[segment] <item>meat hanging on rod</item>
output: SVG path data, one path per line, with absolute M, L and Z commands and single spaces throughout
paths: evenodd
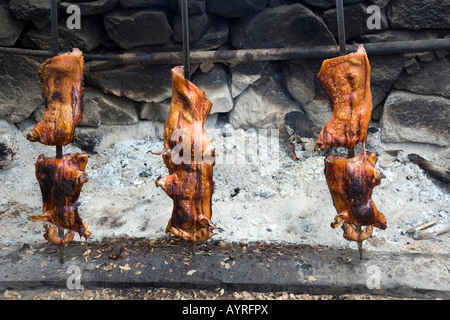
M 33 215 L 28 218 L 34 222 L 48 222 L 54 225 L 45 225 L 45 231 L 44 238 L 50 242 L 59 246 L 63 246 L 72 240 L 76 232 L 87 241 L 91 234 L 87 229 L 87 224 L 83 222 L 78 213 L 78 200 L 83 184 L 89 180 L 85 171 L 88 159 L 87 153 L 76 153 L 74 154 L 67 154 L 60 158 L 52 157 L 48 158 L 43 155 L 40 155 L 35 165 L 35 171 L 42 195 L 43 201 L 43 213 L 39 215 Z M 59 238 L 58 233 L 55 226 L 61 229 L 68 229 L 69 231 L 63 238 Z
M 172 97 L 171 104 L 164 128 L 164 141 L 163 160 L 169 171 L 169 175 L 157 177 L 156 185 L 162 188 L 173 200 L 174 205 L 171 218 L 165 231 L 193 243 L 208 240 L 213 234 L 214 226 L 211 221 L 212 211 L 212 195 L 214 187 L 213 176 L 214 159 L 216 152 L 213 144 L 205 132 L 203 126 L 210 113 L 212 105 L 203 92 L 191 82 L 185 79 L 183 75 L 183 67 L 172 68 Z
M 341 226 L 344 231 L 344 238 L 351 241 L 355 241 L 360 243 L 370 237 L 374 226 L 383 230 L 387 227 L 385 217 L 377 208 L 371 198 L 374 187 L 380 184 L 381 179 L 385 177 L 375 166 L 377 159 L 376 155 L 372 151 L 367 150 L 366 154 L 357 152 L 353 158 L 348 158 L 344 155 L 337 155 L 329 154 L 325 160 L 325 172 L 327 184 L 333 199 L 333 204 L 338 213 L 331 224 L 334 229 Z M 366 228 L 361 230 L 361 226 Z
M 27 139 L 32 142 L 39 142 L 46 145 L 57 146 L 64 146 L 73 141 L 75 128 L 81 122 L 82 116 L 82 103 L 83 91 L 84 61 L 83 56 L 81 51 L 75 48 L 72 52 L 59 55 L 45 61 L 42 65 L 39 71 L 39 75 L 43 88 L 43 92 L 45 108 L 45 113 L 43 119 L 27 134 Z
M 348 148 L 348 156 L 328 154 L 325 160 L 325 171 L 326 179 L 337 213 L 331 227 L 336 228 L 341 226 L 344 231 L 344 239 L 358 242 L 358 248 L 362 260 L 362 242 L 371 236 L 374 226 L 383 230 L 387 227 L 385 217 L 377 208 L 371 198 L 373 188 L 379 184 L 384 175 L 374 167 L 378 157 L 371 151 L 366 149 L 367 133 L 372 111 L 372 99 L 370 85 L 370 67 L 368 58 L 363 45 L 359 45 L 358 50 L 354 53 L 324 61 L 317 77 L 321 82 L 332 103 L 333 113 L 332 118 L 322 129 L 313 150 L 342 147 Z M 354 147 L 361 141 L 363 152 L 355 154 Z
M 363 45 L 359 45 L 356 52 L 347 55 L 325 60 L 317 76 L 329 97 L 331 101 L 333 114 L 331 119 L 322 129 L 315 145 L 314 150 L 337 147 L 343 147 L 352 149 L 360 142 L 362 142 L 364 151 L 368 127 L 372 111 L 372 99 L 370 85 L 370 67 L 368 58 Z

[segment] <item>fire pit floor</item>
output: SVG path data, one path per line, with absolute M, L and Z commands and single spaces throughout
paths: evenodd
M 72 244 L 65 248 L 65 261 L 60 264 L 57 246 L 44 243 L 35 245 L 11 245 L 1 250 L 1 270 L 0 289 L 20 290 L 44 287 L 78 289 L 119 288 L 139 288 L 154 287 L 203 289 L 210 290 L 221 288 L 234 291 L 244 290 L 264 292 L 283 291 L 296 293 L 339 295 L 369 293 L 367 294 L 425 298 L 450 298 L 448 265 L 450 255 L 413 253 L 399 254 L 381 252 L 373 253 L 367 251 L 365 259 L 360 260 L 357 251 L 338 250 L 320 246 L 280 245 L 259 243 L 239 244 L 228 244 L 222 241 L 212 241 L 198 245 L 195 257 L 191 256 L 191 247 L 181 240 L 175 239 L 153 240 L 133 238 L 120 238 L 90 244 L 91 256 L 89 261 L 82 257 L 84 245 Z M 75 278 L 80 275 L 79 281 Z
M 146 152 L 162 150 L 161 131 L 155 133 L 155 123 L 141 121 L 139 125 L 102 127 L 93 129 L 79 128 L 82 135 L 96 134 L 99 141 L 90 153 L 86 171 L 90 179 L 85 185 L 79 198 L 79 213 L 93 234 L 89 240 L 91 260 L 86 263 L 82 257 L 84 243 L 77 237 L 65 250 L 64 264 L 60 264 L 57 247 L 45 242 L 43 223 L 30 222 L 28 216 L 42 212 L 42 200 L 33 165 L 40 154 L 52 157 L 53 149 L 26 141 L 25 135 L 34 123 L 25 124 L 19 129 L 11 127 L 13 140 L 18 150 L 11 168 L 0 171 L 0 264 L 1 288 L 44 286 L 66 287 L 71 264 L 82 271 L 81 283 L 84 287 L 139 286 L 218 288 L 250 290 L 282 290 L 311 293 L 330 293 L 361 292 L 404 296 L 449 297 L 450 237 L 448 232 L 435 233 L 426 239 L 409 230 L 434 220 L 437 227 L 450 224 L 450 196 L 447 188 L 428 177 L 422 169 L 408 160 L 408 154 L 416 153 L 441 166 L 449 165 L 448 150 L 431 146 L 382 144 L 378 133 L 369 133 L 368 146 L 379 153 L 378 167 L 386 177 L 374 192 L 373 199 L 387 220 L 387 230 L 376 230 L 363 246 L 364 256 L 360 262 L 356 243 L 345 240 L 340 229 L 331 229 L 330 224 L 336 214 L 323 174 L 324 154 L 311 152 L 315 140 L 289 148 L 287 139 L 282 137 L 274 145 L 270 132 L 234 130 L 228 124 L 206 130 L 221 154 L 215 166 L 212 222 L 217 226 L 211 239 L 199 245 L 195 261 L 191 261 L 189 243 L 166 237 L 165 228 L 172 212 L 172 201 L 155 184 L 156 177 L 167 173 L 161 157 Z M 75 145 L 68 145 L 63 153 L 84 151 Z M 291 156 L 294 148 L 298 161 Z

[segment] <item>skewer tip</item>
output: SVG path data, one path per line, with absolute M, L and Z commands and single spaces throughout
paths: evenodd
M 196 242 L 192 242 L 192 260 L 194 260 L 196 255 Z
M 358 249 L 360 257 L 360 260 L 363 260 L 363 255 L 362 242 L 358 242 Z
M 59 248 L 59 257 L 60 263 L 63 263 L 64 261 L 64 244 L 62 244 Z M 59 228 L 58 229 L 58 236 L 60 239 L 64 238 L 64 230 Z

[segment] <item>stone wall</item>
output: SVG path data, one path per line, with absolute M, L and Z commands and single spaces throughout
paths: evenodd
M 236 128 L 284 128 L 285 115 L 289 113 L 291 122 L 303 124 L 303 134 L 315 135 L 331 116 L 330 102 L 316 78 L 323 59 L 274 62 L 263 62 L 228 64 L 204 64 L 192 66 L 192 81 L 202 89 L 213 103 L 211 121 L 226 119 Z M 191 50 L 215 50 L 330 45 L 337 44 L 336 9 L 334 0 L 188 0 Z M 423 52 L 425 53 L 378 56 L 369 56 L 372 69 L 371 80 L 374 110 L 373 123 L 381 127 L 383 140 L 390 142 L 408 141 L 449 146 L 450 82 L 450 64 L 448 52 Z M 102 53 L 181 51 L 181 18 L 176 0 L 60 0 L 59 5 L 59 42 L 61 51 L 68 51 L 76 46 L 86 53 Z M 164 121 L 170 103 L 171 91 L 170 65 L 125 66 L 118 64 L 93 61 L 86 63 L 84 109 L 82 126 L 96 128 L 102 125 L 131 124 L 147 120 Z M 450 37 L 450 0 L 344 0 L 347 42 L 367 43 Z M 2 54 L 0 58 L 0 118 L 17 125 L 28 119 L 36 120 L 43 116 L 42 90 L 37 74 L 42 58 Z M 50 22 L 50 0 L 0 0 L 0 46 L 49 50 L 51 41 Z M 81 29 L 68 29 L 68 22 L 73 23 L 77 17 L 67 10 L 70 5 L 77 5 L 81 13 Z M 377 28 L 371 29 L 366 22 L 373 14 L 366 9 L 373 4 L 380 13 Z

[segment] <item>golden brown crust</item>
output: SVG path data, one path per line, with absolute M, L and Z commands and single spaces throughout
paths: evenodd
M 360 242 L 367 238 L 371 235 L 373 226 L 384 230 L 387 226 L 385 217 L 377 208 L 371 198 L 373 188 L 378 185 L 384 176 L 375 166 L 377 159 L 375 154 L 368 150 L 364 158 L 364 153 L 358 153 L 352 158 L 348 158 L 344 156 L 328 155 L 325 160 L 325 173 L 327 182 L 337 213 L 334 222 L 330 225 L 334 228 L 341 226 L 345 232 L 344 236 L 346 239 Z M 356 232 L 355 227 L 360 227 L 362 226 L 369 226 L 365 229 L 360 233 Z
M 39 142 L 46 145 L 64 146 L 73 141 L 75 128 L 81 122 L 82 114 L 83 81 L 84 69 L 84 59 L 80 50 L 74 49 L 72 52 L 59 55 L 44 62 L 40 68 L 39 75 L 43 88 L 43 92 L 45 108 L 45 113 L 43 119 L 27 134 L 27 139 L 32 142 Z
M 212 104 L 201 90 L 188 80 L 183 78 L 183 67 L 175 67 L 172 71 L 173 94 L 169 113 L 165 122 L 164 138 L 165 150 L 172 151 L 163 155 L 163 160 L 169 170 L 169 176 L 160 176 L 156 181 L 156 185 L 161 187 L 173 200 L 174 205 L 172 215 L 165 231 L 191 242 L 205 241 L 213 235 L 214 226 L 211 221 L 212 211 L 211 199 L 214 187 L 214 183 L 212 179 L 214 162 L 215 150 L 211 141 L 205 133 L 203 126 L 212 108 Z M 190 150 L 190 154 L 184 155 L 183 159 L 178 158 L 180 150 L 185 151 Z
M 78 213 L 78 205 L 77 201 L 83 185 L 88 179 L 85 171 L 88 158 L 87 154 L 81 153 L 63 155 L 63 158 L 48 158 L 43 155 L 40 155 L 35 165 L 36 171 L 36 177 L 39 183 L 43 200 L 43 214 L 30 216 L 29 220 L 36 222 L 38 221 L 49 222 L 61 229 L 66 229 L 77 232 L 87 239 L 91 233 L 86 229 L 87 225 L 83 222 Z M 46 228 L 46 239 L 57 239 L 52 229 Z
M 63 238 L 59 238 L 58 232 L 54 225 L 45 225 L 44 227 L 46 231 L 44 235 L 44 238 L 48 241 L 59 246 L 63 246 L 68 243 L 72 241 L 74 237 L 74 231 L 69 229 L 69 233 L 68 231 Z
M 164 144 L 165 149 L 171 149 L 182 141 L 177 139 L 179 135 L 174 131 L 181 130 L 189 136 L 192 145 L 196 135 L 202 135 L 198 140 L 202 142 L 201 146 L 201 150 L 207 150 L 212 143 L 204 132 L 203 125 L 208 117 L 212 108 L 212 104 L 206 97 L 203 91 L 201 90 L 191 82 L 185 79 L 183 75 L 183 67 L 178 66 L 172 69 L 172 97 L 171 104 L 168 115 L 165 122 L 164 133 Z M 196 151 L 192 148 L 192 155 Z
M 361 44 L 356 52 L 348 55 L 326 60 L 323 63 L 320 71 L 317 77 L 321 82 L 332 103 L 333 113 L 332 117 L 321 131 L 314 149 L 318 149 L 322 150 L 328 147 L 340 147 L 353 148 L 360 142 L 365 143 L 367 136 L 367 131 L 372 111 L 372 99 L 370 87 L 370 65 L 365 50 Z
M 166 229 L 166 231 L 191 242 L 203 241 L 209 239 L 213 234 L 214 226 L 211 221 L 212 211 L 212 204 L 211 202 L 214 185 L 212 178 L 213 164 L 186 164 L 174 169 L 170 175 L 166 176 L 162 176 L 157 179 L 156 184 L 162 188 L 173 200 L 174 204 L 172 216 Z M 165 159 L 170 155 L 164 154 Z

